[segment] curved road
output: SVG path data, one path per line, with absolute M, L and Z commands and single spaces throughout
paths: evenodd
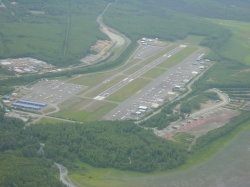
M 218 94 L 220 98 L 222 101 L 217 103 L 217 104 L 211 106 L 200 110 L 190 115 L 190 116 L 194 118 L 195 117 L 200 116 L 205 113 L 212 111 L 216 109 L 224 106 L 228 104 L 229 104 L 230 100 L 230 98 L 224 93 L 223 93 L 219 90 L 215 88 L 213 89 L 211 89 L 207 91 L 212 91 Z
M 55 164 L 59 170 L 60 176 L 60 181 L 65 185 L 68 187 L 78 187 L 69 179 L 68 175 L 68 171 L 67 168 L 60 164 L 56 163 Z

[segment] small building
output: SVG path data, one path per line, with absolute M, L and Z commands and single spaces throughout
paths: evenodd
M 146 112 L 146 110 L 140 109 L 139 112 L 144 113 Z
M 192 74 L 197 75 L 198 73 L 199 72 L 193 71 Z
M 5 104 L 9 104 L 10 102 L 10 100 L 3 100 L 4 105 Z
M 173 89 L 173 91 L 180 91 L 181 90 L 181 86 L 177 85 L 175 85 Z
M 138 108 L 142 110 L 147 110 L 149 108 L 146 106 L 139 106 Z

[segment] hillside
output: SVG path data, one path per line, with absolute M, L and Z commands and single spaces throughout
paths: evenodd
M 18 0 L 15 5 L 9 0 L 3 0 L 2 2 L 5 7 L 0 7 L 0 21 L 1 25 L 0 30 L 0 58 L 21 57 L 34 57 L 54 65 L 61 66 L 65 66 L 78 63 L 80 59 L 86 55 L 89 51 L 90 46 L 94 44 L 100 38 L 105 39 L 108 37 L 99 31 L 99 26 L 96 21 L 97 16 L 101 13 L 107 3 L 105 0 L 87 0 L 83 1 L 79 0 L 63 0 L 59 1 L 55 0 L 51 1 L 45 0 L 47 1 L 40 0 L 32 1 Z

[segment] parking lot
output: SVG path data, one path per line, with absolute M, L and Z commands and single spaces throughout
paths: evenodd
M 49 105 L 52 104 L 58 104 L 68 99 L 86 88 L 86 87 L 79 85 L 71 84 L 56 80 L 42 80 L 44 81 L 39 81 L 38 83 L 31 87 L 25 90 L 29 93 L 27 94 L 20 99 L 22 99 L 37 102 L 45 103 Z
M 161 50 L 165 48 L 166 47 L 156 46 L 148 45 L 144 45 L 140 48 L 139 49 L 134 56 L 134 58 L 142 59 L 144 60 L 148 58 L 149 58 L 154 55 Z
M 183 61 L 166 71 L 167 72 L 155 79 L 144 88 L 134 95 L 122 103 L 117 107 L 106 115 L 103 119 L 113 120 L 136 119 L 141 117 L 151 110 L 158 107 L 167 101 L 174 99 L 179 93 L 179 91 L 183 90 L 186 84 L 193 78 L 198 74 L 202 72 L 206 66 L 203 61 L 196 60 L 201 57 L 203 53 L 203 49 L 199 49 Z M 142 106 L 146 107 L 146 110 L 141 110 L 140 107 Z

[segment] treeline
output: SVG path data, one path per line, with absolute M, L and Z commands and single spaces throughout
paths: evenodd
M 180 117 L 180 115 L 176 113 L 174 114 L 167 114 L 162 111 L 161 112 L 153 116 L 147 120 L 141 123 L 141 125 L 146 127 L 157 128 L 158 130 L 162 130 L 163 129 L 169 125 L 170 125 L 170 123 L 175 121 L 179 119 Z
M 29 158 L 23 157 L 18 155 L 18 151 L 12 152 L 4 153 L 0 152 L 0 186 L 7 187 L 62 187 L 66 187 L 54 176 L 58 175 L 58 170 L 54 167 L 52 167 L 53 163 L 45 159 L 37 158 Z
M 207 102 L 209 100 L 220 100 L 220 98 L 217 93 L 213 92 L 202 92 L 204 93 L 199 93 L 199 95 L 194 96 L 189 99 L 190 100 L 184 101 L 182 102 L 180 106 L 180 112 L 188 114 L 192 113 L 192 111 L 197 110 L 199 110 L 201 108 L 201 104 Z
M 108 168 L 109 167 L 125 170 L 130 170 L 135 171 L 146 172 L 158 170 L 165 170 L 174 168 L 184 163 L 188 155 L 187 151 L 181 146 L 175 143 L 157 137 L 150 131 L 145 130 L 137 126 L 130 122 L 115 122 L 106 121 L 80 125 L 76 124 L 74 125 L 62 124 L 54 125 L 48 124 L 32 126 L 31 128 L 27 129 L 27 132 L 38 138 L 41 142 L 45 143 L 45 156 L 58 162 L 70 167 L 76 159 L 96 167 Z
M 250 120 L 250 112 L 242 112 L 241 115 L 238 116 L 232 119 L 229 123 L 224 126 L 214 130 L 210 131 L 205 135 L 198 138 L 194 147 L 194 151 L 199 151 L 197 150 L 203 149 L 208 145 L 225 136 L 228 135 L 239 126 Z
M 179 119 L 181 116 L 180 114 L 175 111 L 174 112 L 174 107 L 178 104 L 180 103 L 178 102 L 174 102 L 172 103 L 168 103 L 162 107 L 160 112 L 154 115 L 148 119 L 140 123 L 141 126 L 147 127 L 156 128 L 159 130 L 161 130 L 167 127 L 170 123 L 175 121 Z M 151 114 L 150 112 L 149 116 Z
M 74 163 L 80 160 L 93 166 L 104 168 L 114 168 L 133 171 L 148 172 L 158 170 L 165 170 L 175 168 L 183 164 L 188 156 L 188 152 L 180 145 L 160 138 L 154 135 L 153 132 L 143 129 L 128 121 L 121 122 L 117 121 L 113 122 L 109 121 L 95 122 L 84 125 L 80 124 L 41 124 L 23 128 L 24 125 L 22 121 L 10 118 L 6 118 L 1 115 L 0 134 L 0 153 L 10 153 L 18 157 L 25 158 L 40 158 L 48 161 L 52 160 L 65 165 L 70 168 L 75 167 Z M 43 152 L 38 151 L 41 147 L 40 143 L 44 143 Z M 47 164 L 44 168 L 50 169 Z
M 28 135 L 23 128 L 25 124 L 20 120 L 12 118 L 5 118 L 4 113 L 2 109 L 0 109 L 0 174 L 0 186 L 10 187 L 14 186 L 23 187 L 45 186 L 52 187 L 60 187 L 65 186 L 58 180 L 58 170 L 53 165 L 53 161 L 42 157 L 38 152 L 40 146 L 39 144 L 39 140 L 35 137 Z

